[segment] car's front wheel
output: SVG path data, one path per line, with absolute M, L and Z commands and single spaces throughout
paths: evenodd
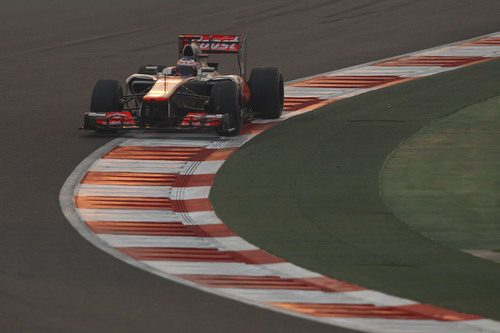
M 123 99 L 123 90 L 121 86 L 118 81 L 114 80 L 109 80 L 103 79 L 97 81 L 95 85 L 92 93 L 90 110 L 94 113 L 106 113 L 116 111 L 121 111 L 123 108 L 122 97 Z M 93 126 L 96 132 L 109 132 L 115 130 L 102 127 L 97 127 Z

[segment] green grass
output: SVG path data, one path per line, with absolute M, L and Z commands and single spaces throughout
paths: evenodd
M 500 97 L 495 97 L 478 104 L 473 105 L 445 118 L 436 120 L 400 145 L 387 162 L 382 178 L 382 192 L 384 200 L 395 214 L 414 229 L 432 239 L 458 249 L 491 249 L 500 248 Z
M 384 203 L 380 194 L 379 173 L 387 156 L 404 140 L 433 120 L 499 95 L 500 61 L 497 60 L 393 86 L 334 103 L 317 110 L 281 123 L 253 139 L 230 157 L 217 174 L 210 197 L 217 213 L 226 224 L 245 239 L 271 253 L 314 271 L 366 287 L 422 302 L 460 311 L 500 319 L 500 265 L 455 250 L 426 238 L 398 219 Z

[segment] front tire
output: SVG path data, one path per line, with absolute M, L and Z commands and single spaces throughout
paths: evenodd
M 118 81 L 114 80 L 98 80 L 95 85 L 92 93 L 90 110 L 94 113 L 106 113 L 116 111 L 121 111 L 123 108 L 122 97 L 123 99 L 123 90 L 121 86 Z M 98 127 L 94 125 L 94 131 L 101 133 L 107 133 L 115 131 L 113 128 Z
M 240 132 L 242 125 L 242 117 L 237 84 L 231 81 L 226 82 L 221 82 L 214 85 L 211 92 L 212 112 L 219 114 L 224 114 L 220 124 L 216 128 L 217 134 L 224 136 L 231 136 L 236 135 Z
M 265 68 L 255 68 L 252 70 L 248 84 L 251 92 L 250 109 L 260 117 L 266 119 L 276 119 L 280 117 L 282 113 L 284 102 L 284 92 L 283 77 L 278 68 L 272 67 Z

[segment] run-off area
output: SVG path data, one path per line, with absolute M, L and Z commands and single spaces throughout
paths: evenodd
M 459 249 L 500 262 L 500 97 L 498 96 L 465 108 L 444 118 L 432 122 L 403 143 L 391 155 L 382 174 L 382 192 L 384 200 L 395 214 L 414 229 L 427 237 L 454 248 Z
M 210 198 L 218 215 L 231 229 L 251 243 L 277 256 L 302 267 L 358 285 L 417 301 L 463 312 L 499 319 L 500 299 L 491 296 L 500 294 L 500 265 L 467 254 L 427 238 L 403 222 L 383 201 L 380 190 L 380 173 L 387 158 L 398 145 L 432 121 L 500 95 L 500 61 L 496 60 L 412 81 L 336 102 L 322 108 L 273 127 L 246 144 L 226 161 L 217 174 Z

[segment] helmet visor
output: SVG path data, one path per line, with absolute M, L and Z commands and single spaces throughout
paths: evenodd
M 196 68 L 192 66 L 177 66 L 177 70 L 176 71 L 178 75 L 183 76 L 192 76 L 196 72 Z

